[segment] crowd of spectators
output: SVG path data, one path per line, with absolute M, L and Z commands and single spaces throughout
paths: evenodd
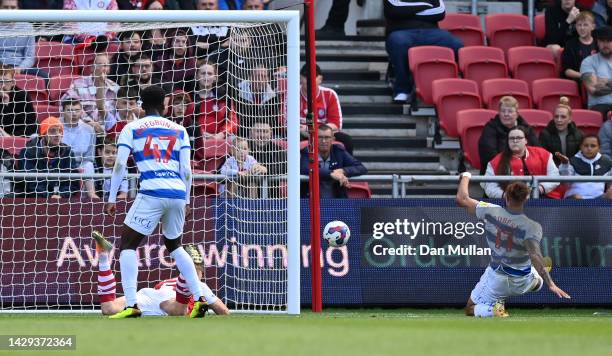
M 165 117 L 185 126 L 192 140 L 194 168 L 206 173 L 223 173 L 230 179 L 217 187 L 219 192 L 227 191 L 228 195 L 253 198 L 262 195 L 278 197 L 287 192 L 280 180 L 272 180 L 260 188 L 264 176 L 285 174 L 287 168 L 285 117 L 286 66 L 284 33 L 278 25 L 267 24 L 252 28 L 205 25 L 188 28 L 154 29 L 143 31 L 110 32 L 104 23 L 95 28 L 87 23 L 75 34 L 20 38 L 2 37 L 0 46 L 7 48 L 0 53 L 0 109 L 2 113 L 0 135 L 28 138 L 26 146 L 14 159 L 13 170 L 22 172 L 109 173 L 114 163 L 116 152 L 115 139 L 126 124 L 145 115 L 139 107 L 139 93 L 148 86 L 159 85 L 167 92 Z M 15 74 L 37 75 L 48 82 L 49 74 L 35 67 L 36 40 L 68 43 L 83 54 L 89 53 L 91 60 L 78 65 L 79 73 L 56 101 L 35 102 L 26 91 L 15 86 Z M 193 9 L 202 10 L 265 10 L 268 0 L 125 1 L 107 0 L 91 2 L 69 0 L 64 2 L 45 2 L 45 8 L 131 10 Z M 14 181 L 13 193 L 23 196 L 69 197 L 76 194 L 91 199 L 104 199 L 108 192 L 108 181 L 87 178 L 81 180 L 43 179 Z M 321 105 L 318 118 L 321 124 L 329 123 L 335 133 L 338 147 L 334 151 L 348 149 L 352 154 L 352 143 L 349 136 L 340 131 L 342 127 L 341 112 L 337 94 L 331 89 L 320 87 L 318 100 Z M 206 148 L 213 141 L 227 142 L 229 148 L 227 157 L 211 157 Z M 15 0 L 0 0 L 4 9 L 18 9 L 20 4 Z M 57 118 L 50 112 L 41 112 L 40 107 L 59 105 Z M 120 197 L 126 197 L 127 181 L 120 188 Z M 43 2 L 28 1 L 28 8 L 34 8 Z M 209 164 L 212 159 L 216 165 L 211 168 Z M 7 185 L 2 182 L 3 195 Z M 318 68 L 319 82 L 323 78 Z

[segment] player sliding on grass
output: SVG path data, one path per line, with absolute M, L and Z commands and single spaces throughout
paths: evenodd
M 165 246 L 185 279 L 196 301 L 189 317 L 204 317 L 207 307 L 193 261 L 181 246 L 180 238 L 182 234 L 186 215 L 190 213 L 189 204 L 191 185 L 190 142 L 186 128 L 160 116 L 165 112 L 165 92 L 160 86 L 149 86 L 141 92 L 142 108 L 145 112 L 145 117 L 128 123 L 120 133 L 117 144 L 118 152 L 111 180 L 111 188 L 105 210 L 110 216 L 115 216 L 117 191 L 123 179 L 129 154 L 132 153 L 140 174 L 140 190 L 125 219 L 120 244 L 120 264 L 122 284 L 126 299 L 126 309 L 110 317 L 115 319 L 141 316 L 141 311 L 138 307 L 136 290 L 137 286 L 138 266 L 136 250 L 144 237 L 151 235 L 161 220 Z
M 512 182 L 505 189 L 504 196 L 506 203 L 506 209 L 497 205 L 475 200 L 469 197 L 468 187 L 471 174 L 466 172 L 461 175 L 456 198 L 458 205 L 466 208 L 468 212 L 485 222 L 486 238 L 491 251 L 491 261 L 478 283 L 472 292 L 465 308 L 466 315 L 481 317 L 509 317 L 503 304 L 506 298 L 540 290 L 545 282 L 552 293 L 561 298 L 571 298 L 568 294 L 556 286 L 545 267 L 540 248 L 540 242 L 542 238 L 542 228 L 540 224 L 530 219 L 523 214 L 523 207 L 530 194 L 530 189 L 524 182 Z
M 184 316 L 189 314 L 194 304 L 193 297 L 187 288 L 184 277 L 180 273 L 178 277 L 160 282 L 153 288 L 142 288 L 137 293 L 137 303 L 142 315 L 151 316 Z M 103 237 L 101 233 L 94 231 L 91 236 L 95 239 L 98 258 L 98 295 L 101 306 L 102 315 L 113 315 L 125 309 L 126 303 L 126 297 L 115 298 L 116 285 L 114 275 L 110 267 L 110 252 L 113 247 L 111 243 Z M 200 282 L 206 301 L 212 310 L 218 315 L 229 315 L 229 311 L 223 302 L 217 298 L 205 283 Z M 203 272 L 202 257 L 194 245 L 188 245 L 186 250 L 194 262 L 200 280 Z

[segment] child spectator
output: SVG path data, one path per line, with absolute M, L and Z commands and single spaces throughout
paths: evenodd
M 553 119 L 541 133 L 539 138 L 541 146 L 553 154 L 559 152 L 566 156 L 572 156 L 578 152 L 579 148 L 579 144 L 583 137 L 583 133 L 576 126 L 572 119 L 572 111 L 567 97 L 561 97 L 560 102 L 555 109 Z M 559 166 L 560 162 L 557 156 L 552 157 L 556 165 Z
M 233 141 L 229 156 L 223 165 L 220 170 L 220 174 L 228 177 L 227 186 L 223 185 L 220 186 L 220 192 L 227 190 L 229 196 L 236 197 L 240 197 L 257 198 L 257 185 L 260 182 L 253 177 L 267 174 L 266 167 L 258 163 L 250 153 L 247 139 L 236 137 Z
M 597 45 L 593 38 L 591 33 L 595 28 L 595 19 L 592 13 L 588 11 L 582 11 L 575 19 L 577 36 L 570 39 L 566 42 L 562 56 L 562 61 L 563 73 L 565 77 L 573 80 L 580 81 L 580 66 L 583 59 L 597 52 Z
M 559 168 L 561 175 L 578 176 L 612 176 L 612 160 L 608 156 L 600 154 L 600 139 L 595 135 L 585 135 L 580 143 L 580 151 L 574 156 L 571 159 L 557 151 L 556 155 L 562 163 Z M 601 198 L 612 199 L 612 189 L 609 183 L 601 182 L 575 182 L 570 184 L 569 188 L 565 194 L 565 198 L 580 199 L 588 199 Z
M 96 169 L 98 173 L 108 174 L 112 174 L 115 163 L 117 153 L 117 149 L 114 139 L 106 138 L 102 146 L 98 148 L 98 154 L 101 158 L 102 165 Z M 111 181 L 110 177 L 97 181 L 97 185 L 96 190 L 103 196 L 103 200 L 107 201 L 109 196 Z M 118 195 L 117 196 L 118 199 L 126 199 L 128 191 L 128 182 L 126 178 L 124 178 L 120 186 Z
M 83 114 L 82 107 L 79 101 L 71 98 L 62 101 L 62 115 L 60 118 L 64 126 L 64 133 L 62 142 L 70 146 L 76 163 L 82 171 L 82 173 L 89 174 L 95 173 L 94 164 L 94 159 L 96 136 L 94 129 L 89 125 L 83 122 L 81 118 Z M 89 178 L 84 180 L 84 190 L 90 199 L 100 199 L 96 194 L 93 179 Z

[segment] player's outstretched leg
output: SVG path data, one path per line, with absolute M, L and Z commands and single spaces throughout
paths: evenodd
M 102 315 L 112 315 L 117 313 L 124 309 L 125 305 L 125 298 L 116 298 L 116 281 L 111 268 L 111 262 L 110 258 L 113 247 L 112 243 L 105 239 L 103 235 L 97 231 L 92 231 L 92 238 L 95 240 L 96 250 L 98 258 L 98 286 L 97 291 L 101 308 Z
M 194 307 L 189 316 L 193 318 L 200 318 L 205 316 L 208 306 L 204 298 L 194 263 L 191 257 L 180 244 L 180 236 L 176 238 L 170 239 L 164 236 L 164 243 L 171 256 L 175 261 L 180 273 L 184 278 L 190 291 L 194 297 L 195 302 Z
M 142 314 L 137 305 L 137 290 L 138 262 L 136 250 L 144 235 L 134 230 L 128 226 L 124 224 L 121 240 L 120 266 L 121 272 L 122 284 L 126 300 L 126 306 L 124 310 L 108 317 L 112 319 L 118 319 L 140 317 Z

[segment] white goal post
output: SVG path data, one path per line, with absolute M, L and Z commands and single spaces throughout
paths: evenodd
M 124 32 L 144 34 L 155 29 L 163 29 L 164 43 L 173 43 L 181 28 L 229 28 L 226 40 L 215 44 L 223 54 L 209 52 L 198 57 L 198 51 L 209 46 L 190 43 L 179 62 L 193 60 L 196 65 L 193 73 L 157 65 L 150 55 L 159 85 L 168 86 L 168 108 L 177 97 L 189 96 L 191 101 L 175 104 L 185 105 L 198 139 L 192 138 L 192 148 L 199 144 L 201 165 L 194 170 L 194 188 L 206 193 L 193 193 L 193 216 L 186 223 L 183 244 L 194 243 L 203 255 L 205 270 L 204 279 L 233 312 L 300 314 L 300 160 L 299 113 L 300 19 L 298 11 L 206 11 L 0 10 L 1 37 L 44 36 L 70 35 L 76 38 L 86 31 L 119 34 Z M 0 64 L 0 74 L 14 77 L 17 88 L 26 92 L 36 111 L 37 125 L 30 133 L 10 132 L 10 125 L 5 127 L 7 134 L 0 133 L 1 148 L 13 155 L 14 169 L 0 171 L 0 187 L 11 187 L 0 192 L 0 312 L 73 313 L 99 312 L 96 284 L 97 253 L 90 235 L 92 230 L 102 230 L 115 245 L 113 265 L 119 287 L 118 249 L 124 214 L 131 204 L 138 185 L 133 171 L 127 200 L 118 206 L 120 214 L 115 220 L 103 215 L 103 200 L 89 199 L 86 193 L 89 181 L 111 177 L 97 169 L 110 133 L 126 114 L 138 119 L 138 109 L 119 108 L 119 100 L 130 101 L 116 93 L 130 93 L 130 71 L 116 88 L 114 102 L 97 105 L 96 89 L 89 93 L 94 97 L 94 115 L 100 115 L 100 128 L 92 124 L 83 97 L 79 98 L 83 111 L 82 121 L 96 129 L 95 172 L 82 168 L 64 173 L 26 170 L 28 149 L 33 141 L 47 143 L 43 123 L 51 116 L 61 116 L 66 137 L 65 105 L 74 105 L 70 92 L 79 93 L 75 80 L 94 75 L 97 63 L 81 63 L 75 51 L 69 74 L 50 75 L 48 87 L 40 89 L 49 99 L 34 98 L 26 82 L 36 77 L 11 70 Z M 155 286 L 160 280 L 178 276 L 178 271 L 163 245 L 160 228 L 139 251 L 139 288 Z M 259 161 L 267 170 L 255 174 L 248 162 L 258 139 L 273 142 L 283 149 L 269 157 L 283 157 L 281 161 Z M 208 65 L 213 66 L 215 79 L 223 88 L 223 98 L 207 109 L 204 86 L 207 76 L 199 73 Z M 65 179 L 78 185 L 79 193 L 60 197 L 57 186 L 45 197 L 37 189 L 40 180 Z M 192 110 L 206 116 L 203 110 L 210 110 L 216 118 L 223 109 L 225 122 L 223 130 L 209 132 Z M 252 132 L 264 119 L 268 119 L 273 138 L 260 138 Z M 269 76 L 259 92 L 256 88 L 258 70 L 263 66 Z M 62 77 L 72 77 L 70 89 L 52 87 Z M 239 173 L 223 169 L 235 155 Z M 274 96 L 278 113 L 270 111 L 266 95 Z M 212 141 L 224 143 L 214 147 L 215 155 L 206 155 Z M 128 69 L 142 57 L 137 53 L 130 57 Z M 116 121 L 108 123 L 109 111 L 116 112 Z M 247 159 L 237 158 L 243 148 L 246 144 Z M 35 192 L 28 191 L 31 181 L 36 181 Z M 179 74 L 185 76 L 178 80 L 167 79 Z M 14 147 L 7 147 L 6 142 L 16 142 Z M 211 170 L 209 163 L 219 164 Z M 202 94 L 202 102 L 194 98 Z M 272 170 L 273 165 L 284 168 Z

